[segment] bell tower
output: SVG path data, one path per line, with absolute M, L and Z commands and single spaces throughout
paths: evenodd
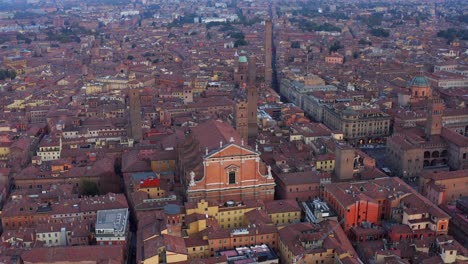
M 249 134 L 248 133 L 248 118 L 247 103 L 245 100 L 241 100 L 237 102 L 236 101 L 235 110 L 235 126 L 236 130 L 241 138 L 242 139 L 247 142 Z
M 428 110 L 427 108 L 428 114 L 425 132 L 427 138 L 430 139 L 431 137 L 432 136 L 441 134 L 442 126 L 442 117 L 444 109 L 445 109 L 443 100 L 439 98 L 435 98 L 430 100 L 429 99 Z
M 272 22 L 271 20 L 267 20 L 266 22 L 265 20 L 265 83 L 267 87 L 271 87 L 272 85 L 272 35 L 273 27 Z
M 130 89 L 129 92 L 130 118 L 129 122 L 130 126 L 130 136 L 137 142 L 141 141 L 142 137 L 142 129 L 141 110 L 140 93 L 139 89 Z
M 248 59 L 248 86 L 247 93 L 248 127 L 248 137 L 253 138 L 257 136 L 258 132 L 257 116 L 258 100 L 258 93 L 256 85 L 256 60 L 253 54 Z

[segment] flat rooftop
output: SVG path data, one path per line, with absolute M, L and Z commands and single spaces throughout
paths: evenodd
M 99 236 L 113 235 L 118 234 L 122 234 L 126 232 L 127 225 L 128 221 L 128 209 L 123 209 L 100 210 L 97 212 L 96 229 L 96 235 Z

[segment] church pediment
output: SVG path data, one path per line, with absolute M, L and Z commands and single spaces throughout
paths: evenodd
M 232 171 L 237 171 L 235 172 L 239 171 L 239 166 L 235 165 L 231 164 L 233 165 L 230 165 L 226 167 L 225 168 L 225 169 L 227 172 Z
M 213 152 L 204 157 L 207 159 L 214 158 L 220 158 L 232 156 L 240 156 L 252 155 L 256 155 L 260 154 L 256 152 L 245 147 L 237 145 L 238 144 L 231 143 Z

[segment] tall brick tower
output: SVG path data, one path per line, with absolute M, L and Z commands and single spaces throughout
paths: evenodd
M 271 87 L 272 85 L 272 22 L 268 19 L 265 23 L 265 30 L 266 34 L 265 43 L 265 81 L 266 87 Z
M 247 83 L 248 73 L 248 61 L 246 56 L 242 55 L 240 55 L 236 63 L 236 66 L 234 76 L 235 83 L 241 87 L 243 87 L 244 84 Z
M 441 134 L 442 126 L 442 117 L 444 109 L 444 103 L 442 99 L 438 98 L 434 98 L 434 99 L 429 100 L 428 109 L 428 116 L 426 124 L 426 131 L 425 129 L 426 136 L 429 140 L 433 135 L 439 135 Z
M 172 235 L 173 236 L 181 236 L 182 224 L 181 210 L 179 206 L 175 204 L 167 204 L 164 208 L 165 217 L 166 223 L 165 223 L 168 234 Z
M 247 103 L 245 100 L 241 100 L 237 102 L 236 101 L 235 110 L 234 108 L 235 122 L 235 128 L 242 140 L 246 141 L 247 143 L 248 137 L 248 116 Z
M 130 89 L 129 92 L 130 117 L 129 124 L 130 122 L 130 137 L 134 139 L 137 142 L 141 141 L 142 137 L 142 129 L 141 110 L 140 93 L 139 89 Z
M 256 85 L 256 60 L 254 55 L 248 56 L 248 82 L 247 99 L 248 121 L 248 138 L 252 138 L 256 137 L 258 132 L 257 115 L 258 93 Z
M 335 151 L 335 176 L 340 180 L 351 180 L 353 177 L 354 171 L 353 173 L 354 167 L 354 160 L 355 152 L 353 148 L 347 145 L 343 144 L 344 145 L 337 145 Z

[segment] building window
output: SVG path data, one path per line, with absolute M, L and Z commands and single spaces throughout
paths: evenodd
M 231 184 L 235 184 L 236 182 L 236 172 L 234 171 L 230 171 L 228 174 L 228 183 Z

